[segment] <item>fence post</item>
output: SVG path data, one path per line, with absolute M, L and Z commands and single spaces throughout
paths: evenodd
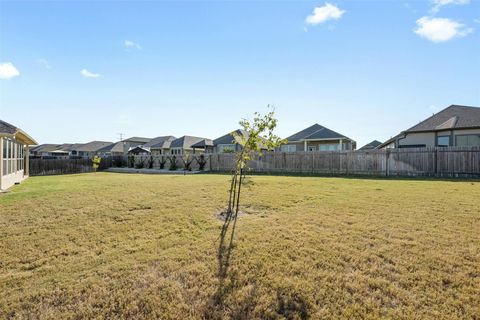
M 434 147 L 434 176 L 437 177 L 438 175 L 438 147 Z
M 385 156 L 385 164 L 386 168 L 385 173 L 388 178 L 389 175 L 389 164 L 390 150 L 388 149 L 386 149 Z

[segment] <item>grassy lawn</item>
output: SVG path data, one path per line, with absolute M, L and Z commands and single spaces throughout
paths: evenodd
M 480 181 L 465 182 L 257 176 L 250 178 L 244 193 L 242 210 L 247 214 L 238 219 L 229 261 L 217 256 L 223 222 L 214 216 L 225 205 L 229 177 L 224 175 L 201 175 L 181 176 L 100 173 L 63 176 L 34 177 L 0 196 L 0 318 L 130 318 L 199 319 L 203 318 L 322 319 L 382 318 L 405 319 L 480 319 Z M 229 244 L 228 232 L 224 243 Z

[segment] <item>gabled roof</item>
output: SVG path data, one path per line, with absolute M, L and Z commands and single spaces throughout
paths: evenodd
M 381 142 L 377 140 L 373 140 L 373 141 L 365 145 L 359 149 L 357 150 L 369 150 L 376 149 L 379 145 L 383 144 Z
M 112 142 L 100 141 L 93 141 L 86 143 L 79 146 L 78 147 L 76 150 L 77 151 L 88 152 L 95 152 L 104 147 L 112 144 Z
M 210 139 L 204 139 L 196 143 L 191 146 L 193 148 L 198 148 L 213 147 L 214 145 L 213 141 Z
M 170 147 L 173 148 L 191 148 L 191 146 L 203 140 L 205 140 L 205 138 L 192 136 L 183 136 L 179 138 L 172 141 Z
M 315 124 L 311 126 L 286 138 L 287 140 L 291 142 L 307 140 L 312 140 L 333 139 L 347 139 L 351 140 L 351 139 L 341 134 L 322 126 L 318 124 Z
M 151 139 L 148 143 L 147 143 L 143 145 L 144 147 L 155 148 L 169 148 L 171 141 L 175 140 L 176 138 L 173 136 L 162 136 Z
M 435 114 L 423 121 L 407 130 L 404 132 L 440 131 L 448 129 L 471 128 L 476 128 L 480 127 L 480 108 L 478 107 L 452 105 Z
M 132 142 L 147 143 L 151 140 L 152 140 L 151 138 L 139 137 L 130 137 L 130 138 L 122 140 L 124 142 Z
M 14 135 L 16 139 L 23 142 L 24 143 L 30 145 L 34 145 L 38 144 L 35 140 L 22 130 L 19 128 L 4 121 L 0 120 L 0 134 L 9 135 Z
M 128 153 L 136 153 L 145 152 L 150 153 L 150 148 L 142 146 L 135 146 L 137 147 L 133 147 L 128 150 Z
M 213 140 L 213 145 L 216 146 L 220 144 L 231 144 L 238 143 L 239 136 L 234 136 L 233 132 L 240 136 L 247 138 L 248 135 L 246 131 L 239 129 L 238 129 L 234 131 L 224 135 L 218 138 Z

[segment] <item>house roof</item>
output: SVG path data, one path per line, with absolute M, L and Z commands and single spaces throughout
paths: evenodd
M 383 144 L 381 142 L 377 140 L 373 140 L 373 141 L 365 145 L 359 149 L 357 150 L 367 150 L 376 149 L 379 145 Z
M 133 142 L 148 143 L 151 139 L 152 141 L 152 138 L 138 137 L 131 137 L 129 138 L 121 141 L 126 142 Z
M 176 138 L 173 136 L 162 136 L 158 137 L 151 139 L 148 143 L 144 144 L 144 147 L 155 148 L 169 148 L 171 141 L 175 140 Z
M 124 152 L 123 141 L 118 141 L 120 142 L 113 143 L 106 146 L 102 148 L 97 150 L 97 152 L 111 152 L 122 153 Z
M 16 139 L 17 139 L 25 143 L 25 144 L 34 145 L 38 144 L 35 140 L 22 130 L 20 128 L 16 127 L 13 125 L 4 121 L 0 120 L 0 134 L 9 135 L 14 135 Z
M 318 124 L 315 124 L 309 127 L 286 138 L 289 142 L 308 140 L 336 139 L 346 139 L 353 140 L 345 136 L 332 130 L 322 126 Z
M 443 130 L 465 128 L 476 128 L 480 127 L 480 108 L 476 107 L 456 105 L 452 105 L 446 108 L 407 130 L 405 132 L 439 131 Z
M 193 148 L 198 148 L 213 147 L 214 145 L 213 141 L 210 139 L 204 139 L 196 143 L 191 146 Z
M 206 138 L 191 136 L 183 136 L 179 138 L 172 141 L 170 147 L 173 148 L 191 148 L 191 146 L 201 141 L 206 139 Z
M 234 131 L 226 134 L 218 138 L 213 140 L 213 145 L 216 146 L 220 144 L 229 144 L 238 143 L 238 136 L 234 136 L 234 132 L 235 133 L 238 135 L 245 137 L 248 135 L 246 131 L 239 129 L 238 129 Z
M 451 129 L 463 129 L 480 128 L 480 108 L 476 107 L 456 105 L 451 105 L 416 125 L 387 140 L 376 148 L 382 148 L 390 144 L 406 133 L 417 132 L 426 132 L 439 131 Z
M 78 147 L 76 150 L 77 151 L 88 152 L 95 152 L 104 147 L 112 144 L 112 142 L 102 141 L 93 141 L 86 143 L 79 146 Z
M 12 134 L 12 135 L 16 133 L 17 128 L 14 126 L 8 123 L 1 120 L 0 121 L 0 133 Z
M 57 144 L 42 144 L 37 146 L 36 146 L 30 149 L 31 151 L 36 152 L 50 152 L 58 149 L 59 145 Z

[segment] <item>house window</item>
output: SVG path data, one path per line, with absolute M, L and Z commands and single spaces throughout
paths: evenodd
M 314 146 L 308 146 L 308 151 L 313 152 L 311 151 L 316 151 L 316 147 Z
M 457 135 L 456 138 L 456 146 L 480 146 L 480 134 L 471 134 L 467 135 Z
M 281 151 L 284 152 L 296 152 L 296 145 L 282 145 L 281 147 Z
M 218 153 L 230 153 L 235 151 L 235 145 L 233 144 L 220 144 L 216 147 L 218 148 Z
M 9 174 L 8 163 L 9 163 L 8 158 L 9 154 L 8 149 L 9 145 L 9 141 L 7 138 L 3 138 L 3 151 L 2 149 L 3 157 L 3 175 L 7 175 Z
M 339 150 L 339 144 L 322 144 L 320 145 L 319 146 L 319 150 L 322 151 L 334 151 Z
M 437 139 L 437 146 L 442 147 L 448 147 L 450 144 L 450 136 L 438 136 Z

